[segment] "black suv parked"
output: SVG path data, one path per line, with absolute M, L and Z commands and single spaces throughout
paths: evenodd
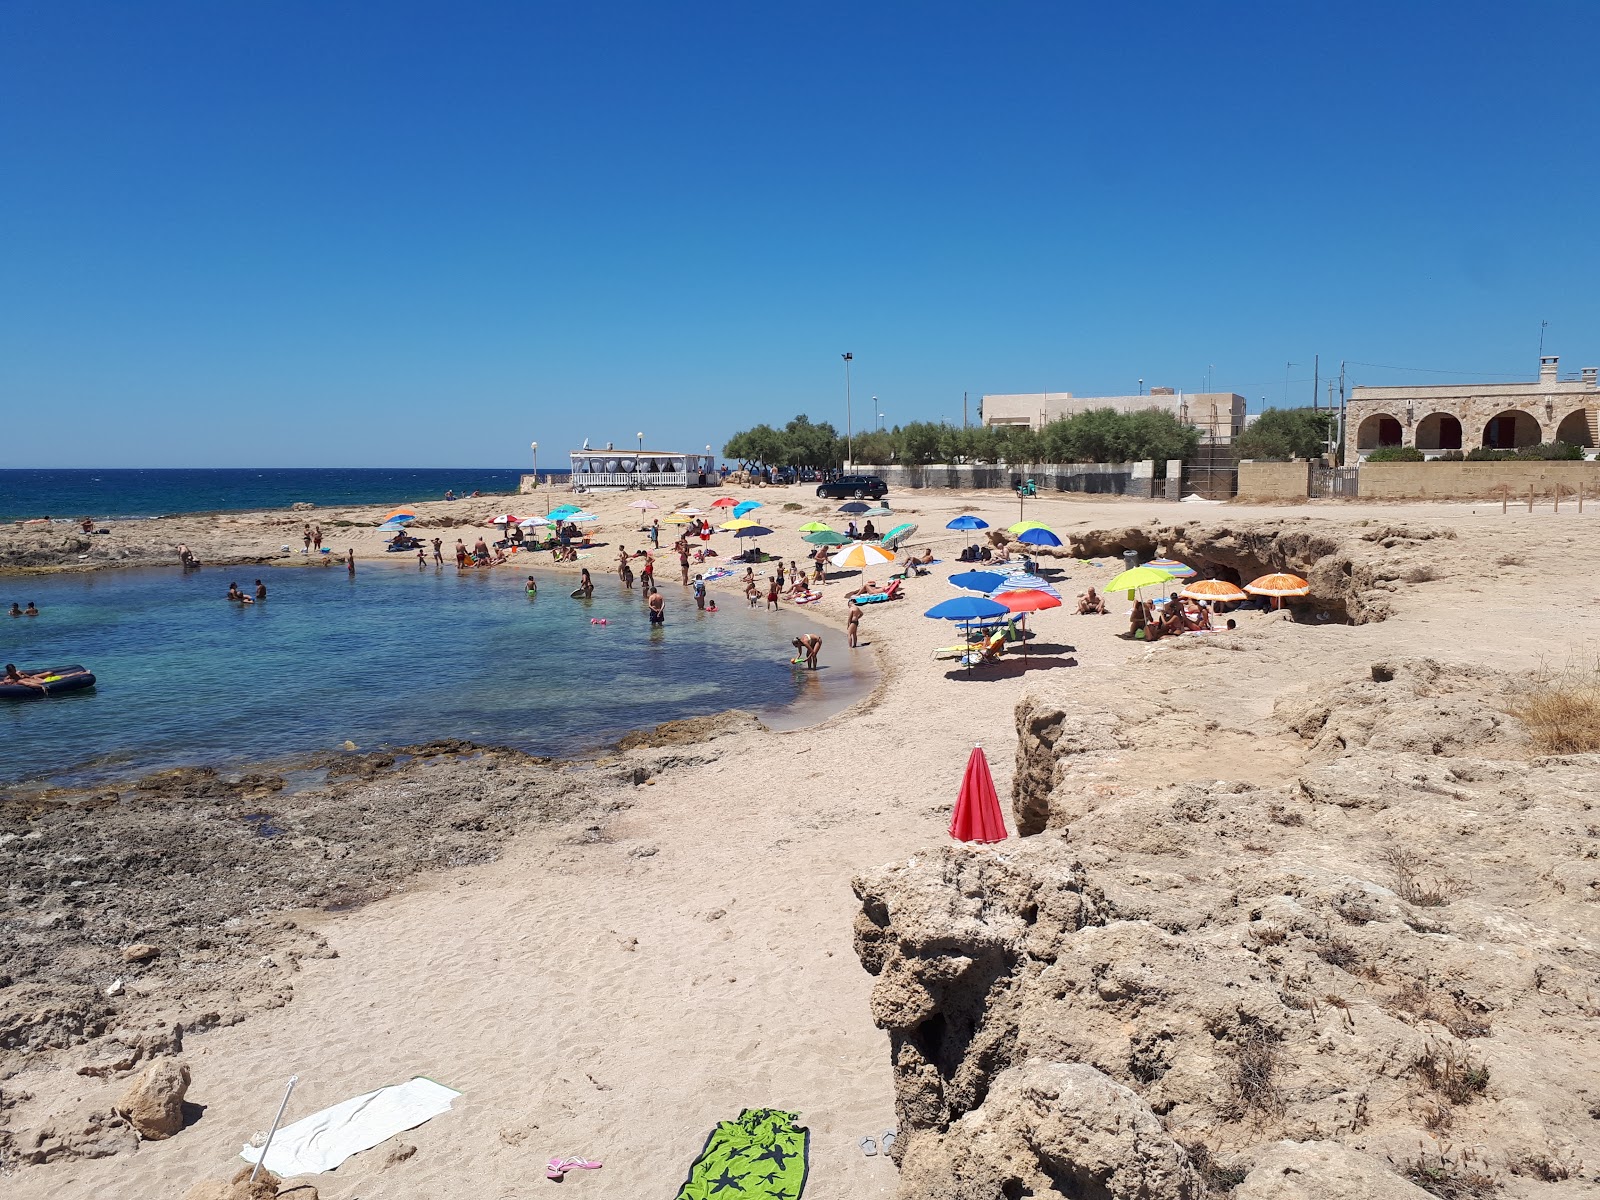
M 822 498 L 865 498 L 880 499 L 886 495 L 888 490 L 887 484 L 880 477 L 861 475 L 847 475 L 818 485 L 816 495 Z

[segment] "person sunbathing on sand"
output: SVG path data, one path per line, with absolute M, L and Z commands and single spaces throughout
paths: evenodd
M 1095 588 L 1091 585 L 1084 594 L 1080 595 L 1078 603 L 1077 614 L 1082 615 L 1097 614 L 1106 616 L 1107 612 L 1104 599 L 1097 593 Z
M 846 598 L 873 593 L 879 592 L 883 590 L 874 580 L 867 579 L 856 589 L 845 593 Z

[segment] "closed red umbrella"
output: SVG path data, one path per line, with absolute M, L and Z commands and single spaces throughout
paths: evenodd
M 986 758 L 980 746 L 974 748 L 968 762 L 949 829 L 951 837 L 966 842 L 990 843 L 1005 840 L 1007 834 L 999 801 Z

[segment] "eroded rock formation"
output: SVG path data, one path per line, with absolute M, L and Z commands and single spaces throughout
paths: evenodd
M 1099 791 L 1085 786 L 1080 760 L 1119 753 L 1160 706 L 1093 720 L 1069 703 L 1035 694 L 1018 704 L 1017 820 L 1045 834 L 996 847 L 945 846 L 858 879 L 857 953 L 876 981 L 871 1011 L 889 1034 L 901 1123 L 902 1197 L 989 1196 L 1180 1197 L 1237 1190 L 1240 1197 L 1397 1197 L 1417 1194 L 1412 1180 L 1488 1179 L 1514 1195 L 1544 1179 L 1582 1178 L 1600 1158 L 1600 1087 L 1573 1048 L 1600 1032 L 1600 758 L 1534 756 L 1492 673 L 1396 659 L 1277 702 L 1277 735 L 1303 746 L 1301 768 L 1273 784 L 1217 780 Z

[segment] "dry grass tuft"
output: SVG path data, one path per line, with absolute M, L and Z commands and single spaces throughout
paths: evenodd
M 1482 1096 L 1486 1090 L 1490 1075 L 1488 1067 L 1474 1060 L 1470 1054 L 1451 1045 L 1430 1043 L 1411 1063 L 1411 1068 L 1418 1078 L 1442 1100 L 1457 1106 L 1465 1105 Z
M 1524 723 L 1536 750 L 1551 754 L 1569 754 L 1600 750 L 1600 665 L 1587 668 L 1571 666 L 1560 671 L 1541 671 L 1524 687 L 1511 697 L 1507 710 Z
M 1452 1155 L 1448 1147 L 1441 1148 L 1440 1152 L 1430 1154 L 1425 1147 L 1420 1147 L 1417 1159 L 1394 1163 L 1401 1174 L 1426 1191 L 1445 1200 L 1476 1200 L 1493 1196 L 1498 1190 L 1498 1182 L 1492 1174 L 1477 1162 L 1472 1151 L 1468 1149 Z
M 1451 893 L 1445 882 L 1437 882 L 1431 885 L 1425 883 L 1418 877 L 1418 869 L 1423 865 L 1422 860 L 1409 851 L 1399 847 L 1389 847 L 1382 852 L 1382 859 L 1395 875 L 1394 893 L 1406 902 L 1417 907 L 1443 907 L 1451 897 Z
M 1437 1023 L 1459 1039 L 1486 1037 L 1491 1033 L 1491 1024 L 1487 1016 L 1470 1010 L 1454 997 L 1438 989 L 1430 988 L 1419 982 L 1410 981 L 1382 1001 L 1383 1007 L 1392 1014 L 1398 1016 L 1404 1015 Z
M 1254 1024 L 1239 1029 L 1232 1047 L 1232 1061 L 1229 1077 L 1239 1108 L 1278 1115 L 1284 1110 L 1285 1102 L 1276 1080 L 1280 1065 L 1280 1036 L 1271 1030 Z

